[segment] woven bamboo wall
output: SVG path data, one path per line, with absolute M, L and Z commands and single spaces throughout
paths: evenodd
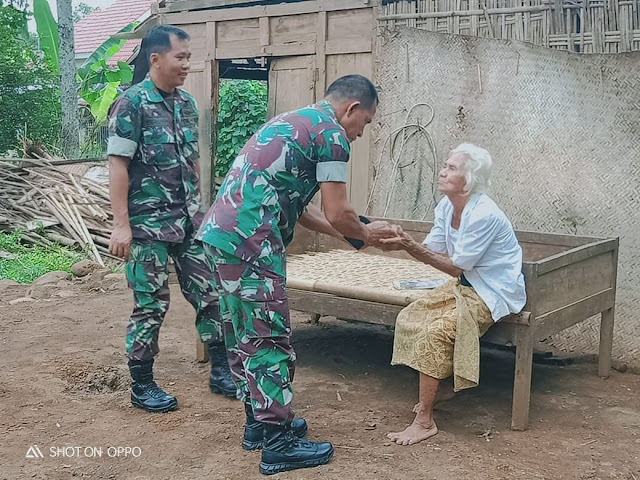
M 402 28 L 379 39 L 380 48 L 376 78 L 381 97 L 372 137 L 378 153 L 375 168 L 376 182 L 369 213 L 391 217 L 415 219 L 432 219 L 433 167 L 441 165 L 450 149 L 465 141 L 483 146 L 491 152 L 495 162 L 492 195 L 510 218 L 517 229 L 608 237 L 619 236 L 621 240 L 619 265 L 614 357 L 640 367 L 640 338 L 637 334 L 640 318 L 637 307 L 640 303 L 640 250 L 636 244 L 640 234 L 640 117 L 640 53 L 613 55 L 579 55 L 518 43 L 454 35 L 436 34 L 419 29 Z M 428 139 L 423 133 L 396 143 L 397 168 L 393 168 L 388 146 L 380 158 L 380 152 L 389 134 L 405 123 L 426 124 L 432 115 L 429 106 L 418 107 L 407 121 L 406 114 L 417 102 L 424 102 L 434 109 L 433 121 L 427 128 L 437 151 L 437 161 L 425 146 Z M 588 321 L 571 328 L 552 339 L 554 345 L 568 351 L 597 353 L 599 322 Z
M 384 1 L 380 18 L 381 25 L 391 28 L 406 26 L 442 33 L 449 33 L 528 42 L 536 45 L 582 53 L 614 53 L 640 50 L 640 0 L 416 0 Z

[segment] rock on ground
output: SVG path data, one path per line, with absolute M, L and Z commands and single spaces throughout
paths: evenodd
M 55 284 L 61 280 L 66 280 L 70 278 L 70 273 L 63 271 L 51 271 L 39 277 L 32 282 L 32 285 L 38 285 Z
M 76 263 L 71 267 L 71 271 L 75 276 L 79 277 L 83 277 L 96 270 L 103 268 L 99 264 L 95 262 L 88 259 L 84 259 Z

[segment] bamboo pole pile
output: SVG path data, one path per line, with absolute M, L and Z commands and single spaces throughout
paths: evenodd
M 104 258 L 113 258 L 108 251 L 108 243 L 113 224 L 113 216 L 110 206 L 108 186 L 66 172 L 45 159 L 31 160 L 30 158 L 16 164 L 14 159 L 0 159 L 0 231 L 22 230 L 22 241 L 47 245 L 57 243 L 82 250 L 104 267 Z

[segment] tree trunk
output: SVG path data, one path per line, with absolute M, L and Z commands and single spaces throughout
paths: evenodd
M 61 136 L 62 148 L 67 158 L 77 158 L 80 152 L 79 143 L 78 98 L 77 92 L 76 77 L 72 0 L 57 0 L 59 43 L 59 54 L 61 81 L 62 132 Z

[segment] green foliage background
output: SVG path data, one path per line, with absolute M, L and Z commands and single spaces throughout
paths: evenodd
M 58 77 L 49 70 L 41 53 L 37 49 L 37 40 L 27 33 L 27 17 L 25 12 L 12 6 L 7 2 L 0 2 L 0 82 L 0 153 L 19 147 L 19 136 L 26 131 L 28 137 L 53 145 L 58 139 L 60 131 L 60 94 Z
M 267 87 L 265 82 L 249 80 L 228 80 L 220 82 L 219 103 L 217 131 L 217 158 L 215 170 L 215 175 L 221 177 L 225 176 L 238 153 L 247 141 L 266 120 L 267 112 Z
M 38 245 L 27 246 L 20 243 L 20 230 L 8 234 L 0 232 L 0 250 L 13 254 L 18 257 L 14 259 L 0 258 L 0 279 L 12 279 L 21 283 L 30 283 L 36 278 L 50 271 L 59 270 L 70 272 L 70 267 L 84 256 L 61 246 L 55 245 L 48 246 Z

